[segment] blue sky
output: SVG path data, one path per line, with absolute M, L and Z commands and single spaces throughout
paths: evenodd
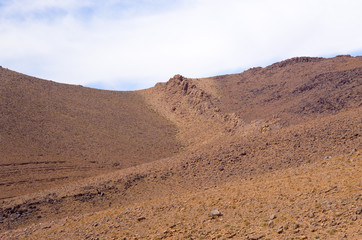
M 179 0 L 172 1 L 160 0 L 106 0 L 102 1 L 88 0 L 79 1 L 73 0 L 0 0 L 0 65 L 7 68 L 30 75 L 63 83 L 77 84 L 104 89 L 125 90 L 133 90 L 151 87 L 157 82 L 166 81 L 175 74 L 181 74 L 188 77 L 204 77 L 222 74 L 239 72 L 251 67 L 267 65 L 288 58 L 298 56 L 320 56 L 329 57 L 341 54 L 362 55 L 362 1 L 356 0 L 335 1 L 311 0 Z

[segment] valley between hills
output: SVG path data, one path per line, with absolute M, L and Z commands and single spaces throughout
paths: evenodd
M 361 145 L 362 113 L 362 58 L 344 55 L 330 58 L 295 57 L 264 67 L 255 67 L 240 73 L 198 79 L 177 75 L 148 89 L 136 91 L 108 91 L 58 83 L 29 76 L 0 67 L 0 239 L 265 239 L 362 239 L 362 149 Z

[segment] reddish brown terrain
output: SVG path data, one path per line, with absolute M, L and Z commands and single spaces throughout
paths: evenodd
M 32 192 L 67 182 L 137 165 L 170 156 L 179 151 L 180 144 L 176 137 L 177 129 L 175 125 L 152 110 L 147 104 L 142 96 L 134 92 L 115 92 L 98 90 L 75 86 L 60 84 L 31 77 L 2 68 L 0 68 L 0 154 L 0 200 Z
M 153 88 L 132 92 L 104 91 L 56 83 L 27 76 L 0 68 L 0 239 L 362 239 L 362 154 L 361 150 L 362 106 L 362 57 L 339 56 L 330 59 L 302 57 L 290 59 L 262 68 L 253 68 L 241 73 L 201 79 L 192 79 L 177 75 L 165 83 L 159 83 Z

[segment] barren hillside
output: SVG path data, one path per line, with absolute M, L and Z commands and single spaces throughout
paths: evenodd
M 91 89 L 79 86 L 60 84 L 31 77 L 2 68 L 0 69 L 0 199 L 17 196 L 62 183 L 136 165 L 170 156 L 177 152 L 180 146 L 176 137 L 177 131 L 176 126 L 152 110 L 140 95 L 133 92 L 116 92 Z
M 103 132 L 128 136 L 136 141 L 124 141 L 97 137 L 101 147 L 87 151 L 89 161 L 103 161 L 105 165 L 114 163 L 112 156 L 120 154 L 129 156 L 116 172 L 112 167 L 104 169 L 107 174 L 95 170 L 89 173 L 97 176 L 85 178 L 74 171 L 75 176 L 83 179 L 70 181 L 65 185 L 60 182 L 42 191 L 18 192 L 14 184 L 7 187 L 14 195 L 0 202 L 0 238 L 11 239 L 301 239 L 358 239 L 362 237 L 361 221 L 362 181 L 361 135 L 362 121 L 362 57 L 339 56 L 331 59 L 302 57 L 286 60 L 264 68 L 253 68 L 242 73 L 202 79 L 190 79 L 177 74 L 167 82 L 157 84 L 154 88 L 133 92 L 109 92 L 58 84 L 36 79 L 41 86 L 55 85 L 52 95 L 39 96 L 39 86 L 26 91 L 31 96 L 26 102 L 35 102 L 27 106 L 51 102 L 43 121 L 53 129 L 57 122 L 75 127 L 60 142 L 52 145 L 58 135 L 51 131 L 47 136 L 54 141 L 46 142 L 42 139 L 21 137 L 26 128 L 17 127 L 25 123 L 36 137 L 42 128 L 28 120 L 30 113 L 41 111 L 43 107 L 29 111 L 29 107 L 10 114 L 2 114 L 2 119 L 12 118 L 13 126 L 6 121 L 0 131 L 16 132 L 15 141 L 7 141 L 8 146 L 1 148 L 10 156 L 17 156 L 8 161 L 16 163 L 32 154 L 47 145 L 51 146 L 33 159 L 51 156 L 52 151 L 58 152 L 64 141 L 73 151 L 60 151 L 59 161 L 69 161 L 70 156 L 80 154 L 92 143 L 86 139 Z M 3 69 L 1 80 L 9 85 L 8 80 L 20 81 L 19 76 L 29 78 Z M 86 130 L 76 121 L 89 119 L 91 113 L 94 118 L 93 124 Z M 54 114 L 55 109 L 65 107 L 69 110 L 66 120 Z M 15 164 L 7 164 L 7 170 L 17 169 Z M 12 103 L 15 109 L 27 104 Z M 75 141 L 80 130 L 84 137 Z M 27 144 L 19 145 L 21 139 L 27 139 Z M 120 151 L 108 156 L 115 147 Z M 67 171 L 57 170 L 59 177 Z M 62 96 L 56 95 L 63 87 Z M 3 87 L 3 93 L 10 87 Z M 11 99 L 15 93 L 5 99 Z

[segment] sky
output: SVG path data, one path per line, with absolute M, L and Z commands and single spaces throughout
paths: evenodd
M 158 82 L 164 82 L 176 74 L 181 74 L 187 77 L 198 78 L 241 72 L 251 67 L 266 66 L 275 62 L 298 56 L 312 56 L 331 57 L 342 54 L 362 55 L 362 1 L 358 0 L 186 0 L 6 0 L 0 0 L 0 66 L 33 76 L 58 82 L 112 90 L 136 90 L 152 87 Z

